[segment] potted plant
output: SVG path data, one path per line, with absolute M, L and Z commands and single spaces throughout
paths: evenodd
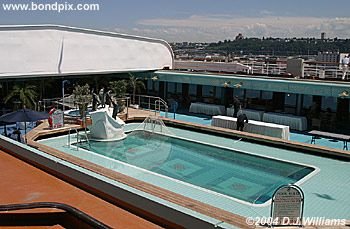
M 139 108 L 139 104 L 137 104 L 135 103 L 136 95 L 136 91 L 140 92 L 140 91 L 145 89 L 145 84 L 140 80 L 142 79 L 135 76 L 131 73 L 129 73 L 129 84 L 132 89 L 133 96 L 132 99 L 132 104 L 130 104 L 130 106 L 137 109 Z
M 119 112 L 122 112 L 125 108 L 125 99 L 123 99 L 125 96 L 127 90 L 127 86 L 128 84 L 126 80 L 119 80 L 117 81 L 113 81 L 109 83 L 110 87 L 114 94 L 116 99 L 117 99 L 117 103 L 119 107 Z
M 92 99 L 92 94 L 91 96 L 89 85 L 87 84 L 83 85 L 85 86 L 76 85 L 73 91 L 74 101 L 78 106 L 81 120 L 86 120 L 86 114 L 89 103 L 91 103 Z

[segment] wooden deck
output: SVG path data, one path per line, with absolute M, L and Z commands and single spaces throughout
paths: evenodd
M 0 150 L 0 179 L 1 183 L 0 196 L 1 205 L 6 204 L 41 202 L 57 202 L 70 205 L 84 212 L 89 215 L 113 228 L 161 228 L 153 223 L 129 212 L 81 189 L 55 177 L 5 152 Z M 38 212 L 37 210 L 22 210 L 17 213 L 29 213 Z M 40 210 L 39 212 L 55 211 L 50 209 L 48 210 Z M 0 227 L 3 228 L 1 222 Z

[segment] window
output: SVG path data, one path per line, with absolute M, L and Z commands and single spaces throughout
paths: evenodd
M 240 99 L 244 99 L 244 89 L 233 89 L 233 95 L 238 97 Z
M 246 98 L 255 98 L 259 99 L 260 97 L 260 90 L 251 90 L 247 89 L 246 92 Z
M 328 107 L 329 108 L 330 108 L 332 112 L 335 112 L 337 108 L 337 98 L 335 97 L 322 97 L 321 109 L 322 111 L 326 111 Z
M 153 81 L 153 90 L 157 92 L 159 91 L 159 81 Z
M 190 84 L 189 87 L 189 95 L 196 96 L 197 94 L 197 85 L 194 84 Z
M 152 91 L 153 89 L 153 81 L 150 79 L 148 79 L 147 82 L 147 87 L 148 91 Z
M 296 107 L 297 97 L 297 95 L 295 94 L 290 93 L 286 93 L 285 96 L 285 105 L 288 107 Z
M 148 91 L 154 92 L 159 90 L 159 83 L 158 81 L 154 81 L 150 79 L 148 80 L 147 81 L 147 87 Z
M 216 91 L 215 96 L 217 98 L 222 98 L 223 94 L 222 96 L 222 92 L 223 88 L 221 87 L 216 87 Z
M 313 96 L 311 95 L 303 95 L 303 106 L 301 106 L 305 109 L 309 109 L 312 105 L 313 101 Z
M 182 83 L 176 83 L 176 92 L 177 94 L 181 94 L 182 92 Z
M 202 90 L 202 96 L 205 97 L 212 97 L 214 94 L 214 86 L 203 85 Z
M 273 92 L 271 91 L 262 91 L 262 99 L 265 100 L 272 100 L 273 98 Z
M 292 114 L 294 114 L 296 113 L 297 101 L 297 94 L 287 93 L 285 93 L 285 99 L 284 108 L 284 112 Z
M 168 93 L 175 93 L 176 91 L 176 83 L 172 83 L 168 82 L 168 87 L 167 85 L 168 89 Z

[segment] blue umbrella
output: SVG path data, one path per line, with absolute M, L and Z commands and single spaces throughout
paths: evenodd
M 44 112 L 39 112 L 32 110 L 24 108 L 13 112 L 5 114 L 0 117 L 0 122 L 10 123 L 19 122 L 25 122 L 25 135 L 26 133 L 26 122 L 32 122 L 40 120 L 47 119 L 49 116 L 49 114 Z

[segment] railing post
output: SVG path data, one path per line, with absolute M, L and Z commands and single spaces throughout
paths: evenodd
M 126 119 L 128 119 L 128 113 L 129 101 L 130 97 L 127 97 L 126 100 L 126 109 L 127 107 L 126 115 Z
M 69 129 L 68 140 L 68 148 L 70 148 L 70 140 L 71 128 Z
M 265 74 L 269 75 L 269 64 L 267 64 L 266 67 L 267 67 L 266 71 L 267 73 Z
M 76 143 L 77 151 L 79 151 L 79 145 L 78 147 L 79 139 L 79 133 L 77 129 L 75 129 L 76 133 L 77 139 Z

